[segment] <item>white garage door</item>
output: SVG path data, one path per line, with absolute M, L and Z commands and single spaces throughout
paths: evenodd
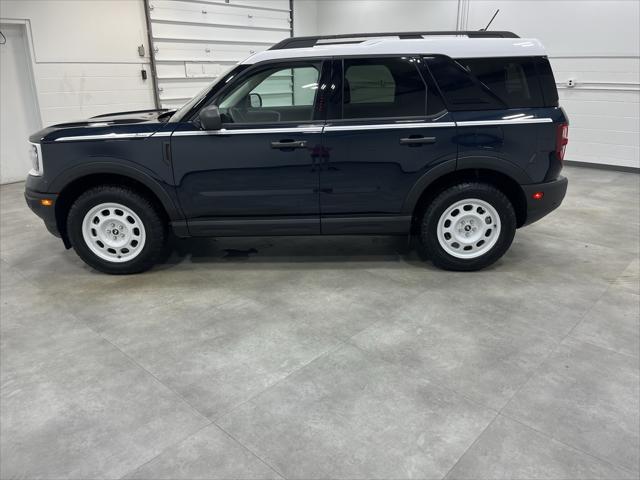
M 281 40 L 291 36 L 291 9 L 289 0 L 147 0 L 153 57 L 155 61 L 159 103 L 162 108 L 177 108 L 210 83 L 213 79 L 232 65 L 254 53 L 264 50 Z

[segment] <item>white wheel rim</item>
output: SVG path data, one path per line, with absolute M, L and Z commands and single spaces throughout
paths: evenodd
M 141 252 L 145 244 L 146 236 L 144 225 L 137 214 L 130 208 L 118 203 L 102 203 L 92 208 L 84 217 L 82 227 L 82 233 L 85 242 L 92 252 L 102 259 L 110 262 L 121 263 L 129 261 L 137 257 Z
M 470 259 L 479 257 L 491 250 L 498 240 L 501 228 L 501 222 L 497 211 L 492 205 L 483 200 L 472 198 L 456 202 L 445 210 L 438 221 L 437 234 L 438 240 L 442 248 L 453 257 L 464 259 Z

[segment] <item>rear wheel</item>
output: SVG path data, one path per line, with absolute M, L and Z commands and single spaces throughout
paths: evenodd
M 141 272 L 150 268 L 155 263 L 162 251 L 166 238 L 166 225 L 154 205 L 144 196 L 129 188 L 113 185 L 106 185 L 93 188 L 83 193 L 73 204 L 69 212 L 67 223 L 69 237 L 74 248 L 80 257 L 90 266 L 102 272 L 112 274 L 128 274 Z
M 509 248 L 515 235 L 516 218 L 513 206 L 507 197 L 500 191 L 489 184 L 472 182 L 455 185 L 445 190 L 436 197 L 425 211 L 421 224 L 420 239 L 436 266 L 449 270 L 467 271 L 478 270 L 490 265 L 500 258 Z

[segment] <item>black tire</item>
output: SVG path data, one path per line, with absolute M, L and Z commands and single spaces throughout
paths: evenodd
M 516 227 L 516 215 L 512 204 L 505 194 L 493 186 L 485 183 L 475 182 L 465 182 L 450 187 L 441 192 L 429 205 L 424 213 L 420 226 L 420 242 L 435 265 L 446 270 L 463 271 L 473 271 L 482 269 L 492 264 L 502 257 L 509 248 L 514 238 Z M 484 253 L 474 258 L 459 258 L 449 253 L 443 248 L 438 239 L 438 223 L 443 213 L 453 205 L 466 199 L 478 199 L 486 202 L 495 209 L 499 216 L 500 230 L 496 243 Z
M 109 274 L 130 274 L 139 273 L 147 270 L 153 266 L 162 253 L 167 237 L 167 226 L 158 210 L 150 200 L 131 188 L 117 185 L 102 185 L 87 190 L 77 198 L 71 207 L 67 219 L 67 230 L 70 241 L 76 252 L 83 261 L 98 271 Z M 144 228 L 145 234 L 145 240 L 139 253 L 129 261 L 117 262 L 104 259 L 95 254 L 87 244 L 83 235 L 83 221 L 88 212 L 95 207 L 104 203 L 115 203 L 120 204 L 130 209 L 138 216 Z

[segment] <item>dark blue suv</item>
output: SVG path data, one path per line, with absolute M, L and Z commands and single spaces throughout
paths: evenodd
M 162 251 L 170 231 L 179 236 L 238 236 L 372 234 L 417 235 L 435 265 L 452 270 L 477 270 L 493 263 L 508 250 L 517 228 L 532 223 L 558 207 L 565 194 L 568 180 L 560 175 L 568 130 L 567 118 L 559 105 L 554 78 L 542 44 L 534 39 L 522 39 L 509 32 L 424 32 L 412 33 L 290 38 L 237 64 L 177 111 L 157 110 L 101 115 L 85 121 L 49 127 L 31 136 L 33 166 L 26 183 L 26 201 L 55 235 L 92 267 L 111 274 L 136 273 L 150 268 Z

